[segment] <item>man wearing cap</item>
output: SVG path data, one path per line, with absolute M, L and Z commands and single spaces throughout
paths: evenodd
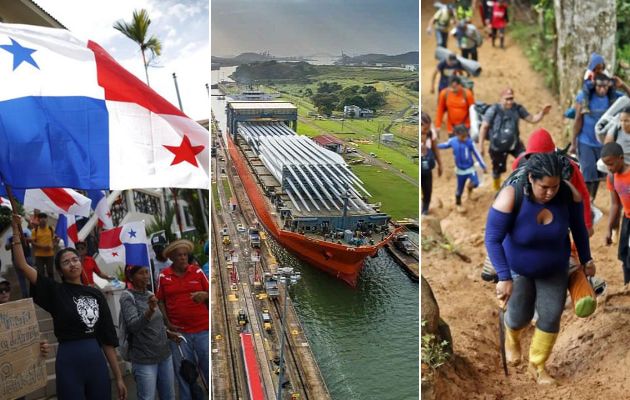
M 540 112 L 534 115 L 530 114 L 525 107 L 514 101 L 514 92 L 512 88 L 505 88 L 501 94 L 501 101 L 491 106 L 484 114 L 479 136 L 479 144 L 481 155 L 485 155 L 484 142 L 487 136 L 490 143 L 489 152 L 492 163 L 492 173 L 494 189 L 498 191 L 501 186 L 501 174 L 507 171 L 507 156 L 511 155 L 515 158 L 525 151 L 524 145 L 520 139 L 519 128 L 519 118 L 533 124 L 540 122 L 551 109 L 551 104 L 545 105 Z
M 154 275 L 153 279 L 155 283 L 155 288 L 157 285 L 161 271 L 172 264 L 171 260 L 170 260 L 163 255 L 163 252 L 167 244 L 166 238 L 162 235 L 154 235 L 151 240 L 153 250 L 156 255 L 152 259 Z
M 449 77 L 457 75 L 462 75 L 465 71 L 462 64 L 457 58 L 455 54 L 452 53 L 447 56 L 447 58 L 439 62 L 432 76 L 431 81 L 431 86 L 430 93 L 433 94 L 435 93 L 435 81 L 439 73 L 440 76 L 438 83 L 438 94 L 449 85 Z
M 208 310 L 209 286 L 207 278 L 199 267 L 188 263 L 188 258 L 193 250 L 193 243 L 184 239 L 180 239 L 169 244 L 163 251 L 163 255 L 172 261 L 172 265 L 162 270 L 159 276 L 158 287 L 156 295 L 168 329 L 177 332 L 186 339 L 178 344 L 170 343 L 175 367 L 178 371 L 181 363 L 181 356 L 177 346 L 180 346 L 185 358 L 196 362 L 203 373 L 203 377 L 208 383 L 209 373 L 209 314 Z M 178 373 L 177 376 L 181 400 L 192 399 L 190 387 Z
M 470 129 L 469 107 L 475 103 L 474 96 L 471 90 L 464 87 L 460 76 L 451 76 L 449 79 L 449 86 L 439 93 L 438 104 L 435 122 L 435 128 L 439 131 L 442 125 L 443 114 L 447 112 L 447 131 L 450 138 L 455 125 L 463 124 Z
M 101 278 L 111 282 L 115 277 L 102 273 L 95 261 L 92 257 L 87 255 L 87 243 L 83 241 L 80 241 L 75 244 L 75 247 L 79 255 L 83 269 L 81 280 L 84 285 L 95 286 L 93 275 L 94 274 L 98 275 Z

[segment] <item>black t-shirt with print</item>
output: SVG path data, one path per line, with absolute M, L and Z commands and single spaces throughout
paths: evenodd
M 58 283 L 38 273 L 34 294 L 34 302 L 53 316 L 54 332 L 59 342 L 96 338 L 101 345 L 118 346 L 118 341 L 111 314 L 104 296 L 99 290 L 91 287 L 66 283 Z

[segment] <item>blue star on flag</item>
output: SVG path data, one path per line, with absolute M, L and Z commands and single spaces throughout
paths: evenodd
M 130 231 L 128 233 L 130 237 L 130 238 L 134 238 L 136 237 L 136 233 L 138 233 L 132 230 L 134 229 L 130 229 Z
M 13 54 L 13 71 L 23 62 L 27 62 L 38 69 L 40 68 L 32 57 L 31 54 L 37 50 L 24 47 L 14 40 L 15 39 L 10 38 L 12 45 L 0 45 L 0 49 L 1 48 L 10 53 Z

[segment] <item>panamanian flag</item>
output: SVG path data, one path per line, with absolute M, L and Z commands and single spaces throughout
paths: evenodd
M 62 215 L 59 215 L 55 229 L 55 234 L 59 237 L 64 241 L 66 247 L 75 248 L 76 243 L 79 242 L 78 232 L 78 227 L 76 221 L 76 217 L 73 215 L 60 214 Z
M 25 209 L 32 210 L 36 209 L 42 212 L 60 214 L 68 214 L 89 217 L 92 200 L 74 190 L 65 188 L 43 188 L 41 189 L 14 189 L 13 193 L 16 199 L 23 204 Z M 7 191 L 4 185 L 0 185 L 0 195 L 5 196 Z M 0 201 L 0 206 L 4 205 Z
M 134 188 L 175 187 L 207 189 L 209 180 L 208 131 L 191 119 L 122 67 L 96 43 L 79 39 L 67 30 L 23 25 L 0 23 L 0 160 L 0 171 L 5 182 L 16 188 L 64 187 L 68 188 L 120 190 Z
M 122 263 L 126 265 L 150 266 L 148 254 L 148 242 L 146 234 L 144 221 L 139 221 L 135 222 L 130 222 L 116 228 L 101 232 L 99 243 L 99 255 L 108 263 Z
M 99 190 L 90 190 L 86 192 L 88 196 L 91 201 L 91 206 L 98 218 L 98 226 L 102 227 L 105 229 L 111 229 L 114 227 L 109 206 L 107 202 L 107 196 L 105 191 Z

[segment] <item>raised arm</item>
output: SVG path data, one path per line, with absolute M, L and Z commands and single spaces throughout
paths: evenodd
M 13 239 L 11 244 L 16 265 L 23 273 L 30 283 L 35 284 L 37 280 L 38 273 L 36 269 L 29 265 L 26 260 L 21 242 L 22 238 L 21 231 L 21 224 L 22 220 L 21 216 L 17 214 L 12 214 L 12 221 Z

